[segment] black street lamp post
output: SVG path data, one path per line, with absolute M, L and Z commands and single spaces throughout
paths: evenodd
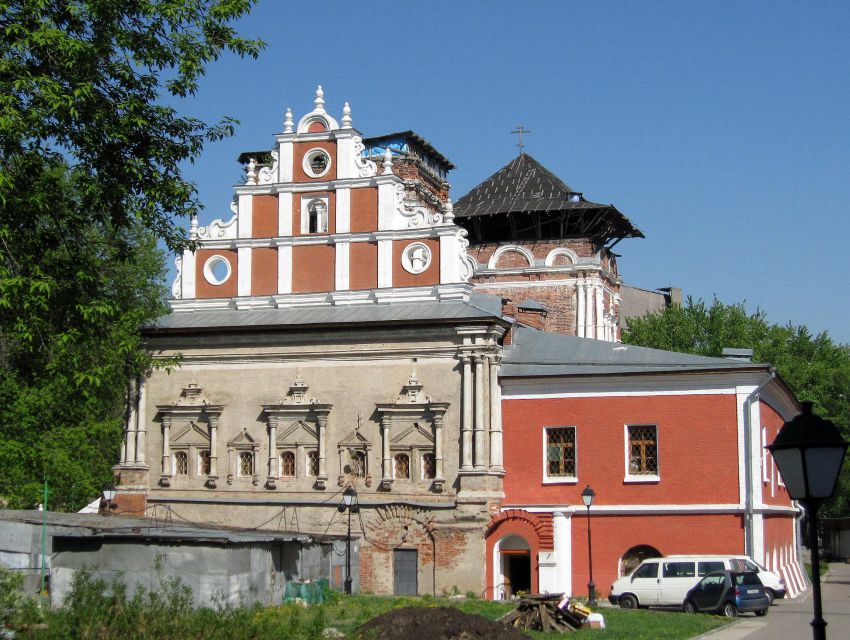
M 344 587 L 345 593 L 350 595 L 352 591 L 351 562 L 351 513 L 359 513 L 359 507 L 357 503 L 357 496 L 356 491 L 350 484 L 343 493 L 343 501 L 338 507 L 338 511 L 341 513 L 348 510 L 348 518 L 346 542 L 346 577 L 344 581 Z
M 588 603 L 591 607 L 596 605 L 596 600 L 595 585 L 593 579 L 592 556 L 591 521 L 590 508 L 596 493 L 588 484 L 581 494 L 582 500 L 587 510 L 587 525 L 588 547 L 589 580 L 588 585 Z
M 831 497 L 834 492 L 848 444 L 833 423 L 812 413 L 812 402 L 801 402 L 803 413 L 783 425 L 773 443 L 767 446 L 777 466 L 791 498 L 802 503 L 808 516 L 809 536 L 809 546 L 811 551 L 814 617 L 811 623 L 814 640 L 825 640 L 827 624 L 822 615 L 818 540 L 817 535 L 817 512 L 822 501 Z

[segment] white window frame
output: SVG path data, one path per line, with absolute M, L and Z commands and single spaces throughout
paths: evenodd
M 191 459 L 189 455 L 189 451 L 186 449 L 180 449 L 172 452 L 172 477 L 182 477 L 187 478 L 192 476 Z M 184 474 L 177 473 L 177 458 L 179 454 L 185 456 L 186 464 L 186 473 Z
M 330 213 L 329 196 L 302 196 L 301 203 L 301 235 L 328 235 Z M 309 210 L 310 205 L 316 202 L 322 202 L 325 207 L 324 219 L 318 221 L 321 230 L 316 232 L 309 232 L 309 223 L 310 219 Z
M 630 423 L 624 424 L 624 483 L 655 483 L 660 482 L 661 461 L 660 458 L 660 430 L 657 423 Z M 657 467 L 656 474 L 633 474 L 630 470 L 630 459 L 631 455 L 629 427 L 653 427 L 655 430 L 656 454 Z
M 209 453 L 210 459 L 210 471 L 212 467 L 212 453 L 210 449 L 200 448 L 196 452 L 195 458 L 196 470 L 196 476 L 201 477 L 205 477 L 209 474 L 203 473 L 203 464 L 202 455 L 205 451 Z
M 206 281 L 213 286 L 218 286 L 223 284 L 229 280 L 232 274 L 232 266 L 229 259 L 225 256 L 220 254 L 214 254 L 205 261 L 203 269 L 203 274 Z M 218 264 L 224 264 L 226 267 L 226 272 L 222 278 L 218 278 L 215 274 L 213 270 Z
M 295 478 L 298 476 L 297 461 L 297 452 L 290 449 L 285 449 L 279 453 L 279 474 L 278 474 L 281 479 L 286 478 Z M 283 456 L 286 454 L 291 454 L 293 463 L 293 471 L 292 475 L 284 475 L 283 470 Z
M 552 425 L 543 427 L 542 440 L 543 484 L 568 484 L 575 485 L 578 481 L 577 471 L 578 469 L 578 431 L 576 425 Z M 574 436 L 574 455 L 576 470 L 575 476 L 549 476 L 548 471 L 548 431 L 556 429 L 572 429 Z
M 404 451 L 395 451 L 392 455 L 391 459 L 392 477 L 395 480 L 410 481 L 414 480 L 413 465 L 414 456 L 412 451 L 402 450 Z M 396 474 L 396 457 L 400 455 L 405 455 L 408 459 L 408 476 L 405 478 L 399 478 Z
M 422 481 L 431 482 L 437 478 L 436 469 L 436 455 L 434 450 L 420 450 L 417 459 L 419 468 L 418 471 L 418 476 Z M 427 455 L 431 455 L 434 460 L 434 478 L 427 478 L 423 475 L 425 470 L 424 457 Z

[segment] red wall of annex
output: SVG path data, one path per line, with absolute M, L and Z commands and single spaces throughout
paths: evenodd
M 252 261 L 251 278 L 252 282 L 251 295 L 272 295 L 277 293 L 277 276 L 278 264 L 277 260 L 278 254 L 276 248 L 254 248 L 252 251 Z
M 316 182 L 327 181 L 336 179 L 337 169 L 336 142 L 315 141 L 317 142 L 296 142 L 293 146 L 293 182 Z M 303 166 L 304 155 L 311 150 L 316 148 L 320 148 L 325 150 L 331 158 L 331 165 L 329 171 L 324 175 L 318 178 L 309 177 L 304 171 Z
M 376 230 L 378 225 L 378 192 L 377 188 L 371 188 L 368 187 L 351 189 L 350 218 L 350 228 L 351 232 L 366 232 Z
M 581 398 L 504 399 L 503 406 L 505 465 L 508 471 L 505 477 L 506 504 L 581 504 L 580 493 L 587 483 L 593 486 L 599 504 L 674 504 L 705 503 L 726 504 L 738 502 L 738 463 L 736 402 L 733 394 L 712 395 L 640 396 L 614 396 Z M 543 484 L 543 428 L 547 426 L 576 426 L 576 484 Z M 657 424 L 659 481 L 647 483 L 625 482 L 626 456 L 625 425 Z

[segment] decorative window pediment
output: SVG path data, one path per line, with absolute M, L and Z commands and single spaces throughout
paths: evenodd
M 392 438 L 390 444 L 392 448 L 425 448 L 434 446 L 434 436 L 430 429 L 426 429 L 418 423 L 414 423 Z
M 183 430 L 172 438 L 172 448 L 185 447 L 208 447 L 210 442 L 209 434 L 207 429 L 203 428 L 192 420 Z
M 283 447 L 305 445 L 315 445 L 318 440 L 317 425 L 300 420 L 291 424 L 287 429 L 281 429 L 276 441 L 279 446 Z
M 253 485 L 258 484 L 259 478 L 257 471 L 259 444 L 257 440 L 248 433 L 247 428 L 243 428 L 243 431 L 230 441 L 227 444 L 229 462 L 228 467 L 229 471 L 227 479 L 228 484 L 232 484 L 235 477 L 245 478 L 250 477 Z

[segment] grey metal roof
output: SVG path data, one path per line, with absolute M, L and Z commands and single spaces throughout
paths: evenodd
M 401 304 L 389 303 L 342 306 L 298 307 L 238 310 L 234 309 L 204 310 L 189 312 L 176 312 L 158 319 L 153 325 L 146 327 L 146 331 L 171 330 L 200 330 L 204 329 L 281 327 L 345 325 L 363 323 L 404 323 L 430 321 L 459 321 L 501 318 L 501 301 L 498 297 L 472 292 L 469 302 L 457 301 L 425 302 Z
M 546 218 L 532 225 L 541 237 L 591 236 L 601 238 L 604 243 L 613 238 L 644 237 L 643 233 L 612 205 L 601 204 L 587 201 L 581 193 L 574 191 L 555 175 L 525 152 L 455 202 L 453 209 L 457 223 L 471 231 L 473 240 L 481 239 L 488 241 L 500 239 L 491 237 L 497 228 L 502 236 L 506 230 L 501 218 L 523 214 L 547 214 Z M 480 229 L 478 235 L 473 220 L 488 216 L 481 224 L 490 227 L 490 233 Z M 526 224 L 521 221 L 516 221 L 520 228 Z
M 744 363 L 723 358 L 714 358 L 648 348 L 545 332 L 522 326 L 515 326 L 512 344 L 506 348 L 500 377 L 522 377 L 645 373 L 687 371 L 738 370 L 765 370 L 769 365 Z
M 249 543 L 295 541 L 308 541 L 316 536 L 292 532 L 260 530 L 244 530 L 212 527 L 208 526 L 195 526 L 189 523 L 175 523 L 171 521 L 120 515 L 112 515 L 46 512 L 31 510 L 0 510 L 0 521 L 25 523 L 33 525 L 41 525 L 44 519 L 51 530 L 51 535 L 55 537 L 78 538 L 140 538 L 149 539 L 202 541 L 224 543 Z

